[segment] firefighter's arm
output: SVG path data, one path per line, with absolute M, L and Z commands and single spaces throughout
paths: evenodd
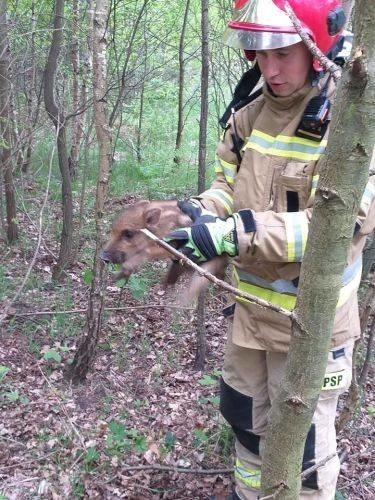
M 233 214 L 233 190 L 234 184 L 241 158 L 238 149 L 241 145 L 241 139 L 245 133 L 243 129 L 243 120 L 237 116 L 235 125 L 233 122 L 233 117 L 231 117 L 218 145 L 215 158 L 215 179 L 209 189 L 202 193 L 196 198 L 203 207 L 208 210 L 215 213 L 220 217 L 225 218 Z M 236 138 L 240 141 L 237 145 L 237 154 L 235 144 Z
M 247 233 L 241 225 L 237 225 L 237 234 L 239 259 L 243 262 L 249 261 L 294 262 L 300 262 L 303 257 L 306 245 L 309 225 L 312 215 L 312 208 L 308 208 L 302 211 L 278 213 L 272 211 L 258 212 L 252 211 L 255 225 L 255 231 Z M 355 234 L 364 235 L 368 234 L 374 230 L 375 222 L 375 176 L 371 176 L 368 182 L 362 198 L 359 212 L 356 221 Z

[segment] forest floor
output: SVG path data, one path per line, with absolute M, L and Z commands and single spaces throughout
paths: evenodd
M 84 323 L 83 312 L 48 315 L 38 314 L 42 311 L 85 310 L 89 287 L 85 270 L 89 262 L 82 258 L 70 269 L 65 283 L 60 286 L 51 284 L 51 242 L 43 241 L 30 278 L 22 293 L 12 307 L 10 320 L 2 326 L 0 345 L 0 499 L 70 499 L 79 498 L 102 499 L 208 499 L 212 496 L 224 500 L 231 489 L 233 436 L 229 427 L 220 417 L 218 407 L 218 383 L 225 345 L 226 327 L 221 311 L 226 299 L 222 292 L 209 293 L 205 326 L 207 341 L 206 365 L 203 372 L 194 369 L 196 319 L 193 311 L 182 311 L 172 307 L 178 290 L 168 294 L 159 283 L 166 270 L 162 264 L 149 266 L 132 283 L 132 287 L 119 288 L 114 284 L 108 285 L 106 307 L 126 307 L 126 310 L 107 311 L 94 365 L 83 385 L 73 386 L 64 380 L 63 368 L 73 357 Z M 374 384 L 372 379 L 367 385 L 354 419 L 338 437 L 339 453 L 343 460 L 336 499 L 375 499 L 373 450 Z M 12 283 L 20 283 L 32 258 L 33 245 L 0 250 L 3 256 L 1 297 L 4 306 L 14 294 Z M 29 225 L 30 241 L 35 243 L 36 233 Z

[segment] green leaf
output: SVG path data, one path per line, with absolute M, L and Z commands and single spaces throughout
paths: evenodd
M 2 382 L 6 375 L 9 372 L 10 368 L 4 365 L 0 365 L 0 382 Z
M 344 500 L 347 498 L 338 490 L 336 490 L 334 500 Z
M 18 401 L 20 397 L 18 389 L 14 391 L 10 391 L 5 394 L 6 398 L 11 402 L 16 402 Z
M 369 416 L 374 417 L 375 417 L 375 408 L 374 406 L 370 406 L 367 408 L 367 412 Z
M 99 459 L 100 455 L 100 454 L 98 451 L 94 446 L 87 448 L 86 453 L 84 458 L 84 462 L 87 463 L 91 463 L 95 462 Z
M 195 429 L 194 432 L 194 436 L 196 441 L 201 444 L 205 443 L 208 441 L 209 437 L 205 432 L 200 429 Z
M 216 385 L 217 383 L 217 379 L 212 377 L 211 376 L 206 374 L 198 381 L 199 384 L 205 386 L 209 386 Z
M 60 363 L 62 358 L 61 359 L 61 355 L 54 349 L 49 349 L 44 353 L 43 358 L 44 359 L 48 361 L 49 360 L 53 360 L 57 362 L 58 363 Z
M 176 441 L 176 437 L 171 431 L 167 431 L 167 432 L 164 439 L 164 444 L 167 451 L 171 451 L 172 450 L 174 446 Z
M 89 285 L 92 283 L 94 275 L 91 269 L 86 269 L 83 273 L 82 277 L 85 284 Z
M 109 421 L 108 427 L 115 441 L 123 441 L 125 438 L 126 433 L 126 429 L 124 425 L 121 423 L 114 420 L 110 422 Z
M 138 435 L 134 440 L 134 445 L 135 449 L 138 453 L 142 453 L 142 454 L 146 452 L 148 447 L 146 437 L 143 435 Z
M 128 281 L 128 285 L 130 289 L 132 295 L 135 300 L 140 300 L 146 295 L 147 291 L 147 286 L 144 280 L 143 280 L 135 275 L 131 275 Z
M 121 278 L 120 279 L 116 281 L 116 285 L 117 287 L 122 288 L 127 284 L 128 280 L 129 279 Z

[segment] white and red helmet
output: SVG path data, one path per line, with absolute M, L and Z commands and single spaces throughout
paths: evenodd
M 233 18 L 229 23 L 224 35 L 224 41 L 227 45 L 244 50 L 248 59 L 253 60 L 255 56 L 254 51 L 280 48 L 299 43 L 301 39 L 285 11 L 286 0 L 235 0 Z M 310 37 L 324 54 L 327 54 L 339 39 L 345 24 L 345 16 L 341 0 L 288 0 L 291 8 L 298 19 L 303 29 Z M 315 70 L 320 68 L 318 62 L 314 61 Z

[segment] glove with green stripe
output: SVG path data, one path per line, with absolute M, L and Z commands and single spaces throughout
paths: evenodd
M 197 263 L 203 263 L 223 254 L 234 256 L 238 255 L 238 244 L 237 231 L 238 225 L 242 226 L 246 232 L 255 231 L 255 223 L 251 210 L 243 210 L 224 220 L 218 217 L 214 217 L 210 215 L 204 215 L 197 218 L 191 227 L 177 229 L 163 239 L 173 245 L 192 260 Z

